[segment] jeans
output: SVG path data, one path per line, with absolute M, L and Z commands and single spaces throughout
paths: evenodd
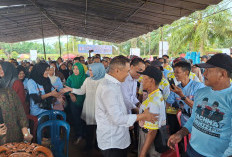
M 197 152 L 192 148 L 190 144 L 189 145 L 188 143 L 187 150 L 185 157 L 206 157 L 202 155 Z

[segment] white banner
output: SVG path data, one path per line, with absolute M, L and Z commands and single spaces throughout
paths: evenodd
M 36 61 L 37 59 L 37 50 L 30 50 L 30 60 L 32 61 Z
M 140 48 L 130 48 L 130 55 L 133 55 L 140 56 Z
M 164 55 L 168 55 L 169 45 L 167 41 L 160 41 L 159 44 L 159 57 L 162 57 Z

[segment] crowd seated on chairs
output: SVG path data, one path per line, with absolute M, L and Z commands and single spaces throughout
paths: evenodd
M 117 56 L 113 58 L 97 55 L 86 58 L 79 56 L 71 60 L 63 61 L 62 57 L 54 61 L 40 60 L 36 63 L 25 61 L 19 63 L 13 59 L 9 61 L 0 61 L 0 146 L 0 151 L 10 152 L 9 146 L 13 141 L 18 148 L 21 142 L 28 142 L 28 148 L 31 143 L 37 143 L 38 150 L 42 149 L 41 145 L 45 146 L 50 149 L 53 155 L 46 155 L 55 157 L 72 156 L 69 152 L 70 146 L 75 145 L 79 147 L 82 142 L 86 143 L 84 151 L 89 156 L 95 156 L 94 152 L 98 152 L 105 157 L 127 157 L 129 153 L 134 153 L 140 157 L 178 157 L 182 156 L 191 157 L 201 157 L 205 156 L 216 157 L 232 156 L 231 139 L 231 99 L 232 89 L 231 85 L 232 61 L 231 57 L 225 54 L 216 54 L 210 58 L 207 56 L 203 56 L 204 63 L 193 65 L 191 60 L 179 57 L 171 62 L 169 56 L 165 55 L 161 58 L 154 57 L 152 61 L 134 56 L 127 57 L 123 56 Z M 70 137 L 71 129 L 74 135 Z

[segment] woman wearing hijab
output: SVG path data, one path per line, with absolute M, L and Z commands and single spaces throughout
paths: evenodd
M 18 73 L 16 69 L 12 63 L 8 62 L 0 62 L 0 88 L 12 88 L 17 94 L 18 95 L 25 110 L 25 113 L 27 113 L 27 108 L 25 104 L 25 100 L 26 98 L 25 94 L 24 87 L 23 83 L 18 79 Z
M 10 88 L 2 88 L 1 86 L 0 91 L 0 118 L 2 122 L 3 120 L 3 124 L 0 124 L 0 145 L 11 142 L 21 142 L 26 141 L 30 142 L 33 137 L 28 131 L 28 123 L 24 110 L 22 106 L 19 98 L 14 90 Z
M 49 71 L 49 75 L 48 75 L 52 85 L 54 86 L 52 87 L 55 87 L 59 92 L 63 87 L 63 85 L 60 78 L 59 77 L 55 75 L 55 67 L 51 65 Z
M 50 65 L 54 67 L 55 67 L 55 76 L 58 76 L 61 80 L 63 82 L 67 81 L 66 80 L 63 74 L 60 72 L 59 71 L 57 67 L 56 61 L 52 61 Z
M 49 66 L 47 63 L 36 63 L 31 71 L 30 78 L 27 83 L 29 95 L 30 95 L 30 114 L 36 116 L 52 108 L 53 98 L 57 98 L 61 95 L 55 90 L 57 89 L 53 89 L 52 86 L 50 79 L 48 78 Z
M 73 67 L 73 63 L 69 62 L 68 65 L 69 76 L 73 74 L 72 67 Z
M 27 88 L 27 83 L 28 79 L 26 75 L 27 73 L 26 72 L 26 68 L 24 66 L 20 65 L 17 67 L 18 77 L 18 79 L 22 81 L 24 86 L 25 91 Z
M 87 134 L 86 138 L 87 142 L 87 148 L 90 149 L 94 146 L 94 142 L 96 130 L 95 110 L 95 96 L 97 87 L 102 78 L 105 76 L 106 71 L 103 64 L 101 63 L 94 63 L 89 65 L 89 71 L 90 77 L 87 78 L 84 82 L 80 89 L 73 88 L 67 87 L 62 90 L 62 92 L 69 92 L 73 93 L 77 95 L 82 95 L 86 94 L 82 113 L 81 118 L 86 121 L 87 127 Z
M 81 121 L 81 116 L 83 105 L 85 99 L 85 95 L 75 95 L 71 93 L 69 93 L 71 100 L 70 106 L 74 123 L 75 135 L 75 140 L 74 144 L 78 144 L 81 140 L 83 136 L 83 131 L 84 123 L 82 119 Z M 84 70 L 84 69 L 81 63 L 75 63 L 73 66 L 73 73 L 72 75 L 68 77 L 66 84 L 68 87 L 79 89 L 85 81 L 86 77 Z
M 58 90 L 58 93 L 63 87 L 63 85 L 60 78 L 56 76 L 55 75 L 55 68 L 54 66 L 50 66 L 49 75 L 48 75 L 51 82 L 52 86 Z M 64 109 L 64 100 L 62 96 L 60 96 L 55 103 L 53 107 L 54 110 L 59 110 L 63 111 Z
M 64 76 L 66 80 L 68 79 L 69 75 L 69 71 L 66 66 L 66 64 L 67 63 L 63 62 L 58 66 L 60 67 L 59 70 Z
M 29 98 L 27 86 L 28 78 L 26 76 L 26 71 L 25 67 L 24 67 L 21 65 L 20 64 L 17 68 L 18 75 L 18 79 L 22 82 L 24 86 L 24 90 L 26 97 L 25 101 L 25 105 L 24 108 L 27 115 L 29 114 L 30 107 L 29 106 Z

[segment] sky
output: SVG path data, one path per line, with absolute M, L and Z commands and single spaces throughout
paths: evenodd
M 223 6 L 223 9 L 230 8 L 230 9 L 232 13 L 232 0 L 223 0 L 220 4 L 224 5 Z M 51 37 L 49 38 L 45 38 L 45 44 L 53 45 L 54 43 L 58 41 L 58 37 Z M 61 36 L 60 40 L 62 44 L 63 43 L 67 43 L 67 35 L 65 36 Z M 41 43 L 41 44 L 43 43 L 42 39 L 37 39 L 39 40 L 31 40 L 27 42 L 32 42 Z M 87 44 L 92 44 L 91 41 L 87 40 Z

